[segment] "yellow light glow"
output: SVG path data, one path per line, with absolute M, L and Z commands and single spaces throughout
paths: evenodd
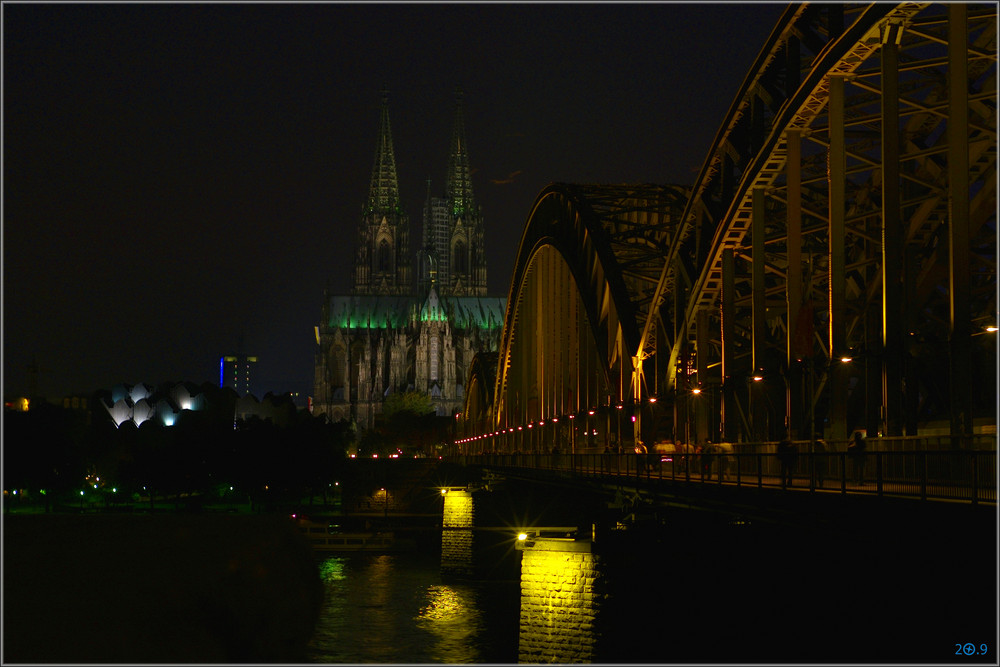
M 525 533 L 519 533 L 517 536 L 518 541 L 525 541 L 527 538 L 527 534 Z
M 446 489 L 441 489 L 441 493 L 442 495 L 446 495 L 448 492 L 448 490 Z

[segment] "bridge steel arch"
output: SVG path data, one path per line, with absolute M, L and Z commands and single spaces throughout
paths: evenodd
M 567 433 L 588 433 L 587 447 L 628 438 L 615 419 L 636 417 L 633 438 L 675 437 L 691 442 L 773 440 L 782 437 L 845 439 L 854 428 L 888 436 L 911 435 L 938 420 L 954 435 L 969 436 L 979 415 L 996 422 L 996 333 L 984 333 L 997 323 L 996 238 L 996 8 L 993 3 L 794 4 L 786 10 L 758 55 L 724 119 L 693 188 L 551 184 L 536 200 L 524 232 L 512 281 L 497 368 L 491 420 L 480 449 L 535 451 L 568 444 Z M 550 428 L 569 416 L 588 419 L 585 428 Z M 649 401 L 668 417 L 665 430 Z
M 635 412 L 631 399 L 632 363 L 639 337 L 639 316 L 649 305 L 664 254 L 689 193 L 681 187 L 657 185 L 586 185 L 552 184 L 539 195 L 528 218 L 515 265 L 498 355 L 489 440 L 479 447 L 501 451 L 583 451 L 632 439 L 631 418 Z M 466 424 L 481 421 L 483 414 L 466 410 Z
M 493 431 L 493 396 L 496 376 L 497 354 L 493 352 L 480 352 L 473 357 L 470 367 L 462 413 L 457 416 L 456 441 L 461 444 L 460 453 L 475 451 L 476 442 L 483 439 L 482 434 Z
M 670 364 L 666 382 L 681 400 L 697 400 L 697 439 L 764 440 L 783 436 L 845 438 L 855 428 L 885 435 L 916 435 L 917 423 L 944 418 L 953 434 L 970 435 L 975 413 L 995 416 L 996 335 L 979 337 L 987 325 L 996 326 L 996 5 L 904 3 L 861 5 L 796 5 L 786 11 L 754 64 L 714 141 L 664 262 L 654 299 L 660 301 L 682 286 L 688 293 L 670 358 L 693 360 L 686 364 Z M 637 356 L 642 360 L 656 353 L 651 330 L 663 322 L 664 312 L 653 310 L 644 323 Z

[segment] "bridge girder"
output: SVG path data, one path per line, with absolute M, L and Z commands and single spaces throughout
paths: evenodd
M 676 438 L 681 405 L 696 424 L 691 439 L 757 440 L 822 433 L 836 441 L 855 428 L 891 435 L 916 434 L 916 423 L 949 413 L 952 433 L 971 433 L 973 410 L 995 410 L 996 340 L 978 334 L 986 324 L 996 325 L 996 9 L 994 4 L 877 3 L 792 5 L 780 19 L 737 94 L 693 187 L 554 184 L 540 193 L 527 222 L 511 285 L 494 391 L 493 433 L 591 409 L 599 398 L 575 385 L 575 398 L 551 396 L 537 345 L 569 349 L 595 373 L 609 408 L 655 395 L 673 399 Z M 569 309 L 580 336 L 571 341 L 540 333 L 565 321 Z M 526 376 L 543 388 L 530 409 Z
M 589 410 L 622 405 L 631 398 L 631 379 L 642 314 L 650 309 L 662 258 L 688 193 L 681 187 L 654 185 L 582 185 L 552 184 L 539 195 L 526 224 L 513 274 L 497 364 L 494 418 L 495 431 L 507 431 L 563 418 L 586 414 Z M 624 437 L 624 431 L 616 431 L 615 439 Z
M 972 333 L 995 321 L 996 7 L 969 4 L 967 19 L 957 18 L 947 4 L 848 5 L 841 17 L 826 6 L 794 6 L 784 14 L 734 103 L 685 208 L 683 226 L 664 262 L 657 294 L 670 294 L 678 266 L 698 266 L 671 357 L 686 348 L 702 359 L 666 382 L 678 391 L 691 386 L 709 387 L 724 417 L 719 429 L 704 429 L 704 437 L 760 439 L 780 437 L 787 428 L 806 438 L 825 414 L 833 438 L 844 438 L 851 427 L 894 435 L 914 431 L 944 369 L 913 363 L 910 350 L 919 336 L 942 345 L 958 336 L 966 341 L 952 357 L 961 357 Z M 957 226 L 950 224 L 957 193 L 948 186 L 960 174 L 968 175 L 967 240 L 963 250 L 950 253 L 941 238 Z M 968 84 L 959 95 L 968 108 L 968 123 L 948 123 L 957 102 L 947 85 L 954 62 L 966 63 Z M 949 135 L 968 138 L 968 165 L 949 164 Z M 964 311 L 956 314 L 949 281 L 968 272 Z M 947 31 L 954 21 L 964 21 L 968 48 L 957 47 Z M 723 294 L 724 255 L 733 252 L 731 295 Z M 840 356 L 855 358 L 854 370 L 837 367 Z M 908 405 L 899 405 L 900 385 L 909 383 Z M 884 151 L 894 143 L 893 167 L 886 169 Z M 891 239 L 885 244 L 885 208 L 899 212 L 888 216 Z M 724 341 L 722 315 L 736 319 Z M 967 405 L 962 428 L 970 433 L 972 405 Z M 800 81 L 782 96 L 778 82 Z M 752 241 L 755 214 L 763 241 Z M 859 397 L 860 408 L 846 405 L 849 393 Z M 763 386 L 747 381 L 750 376 L 763 373 Z M 894 268 L 887 289 L 883 264 Z M 789 164 L 790 139 L 798 159 Z M 649 341 L 645 334 L 640 341 L 640 355 Z M 831 110 L 831 91 L 836 90 L 836 108 Z M 710 330 L 698 335 L 699 321 Z M 888 84 L 899 92 L 882 94 Z M 689 374 L 690 368 L 714 371 Z M 910 258 L 884 257 L 886 252 Z

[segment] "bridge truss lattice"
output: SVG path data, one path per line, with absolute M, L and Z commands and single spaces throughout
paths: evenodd
M 972 434 L 976 415 L 996 415 L 996 335 L 984 331 L 997 323 L 996 240 L 996 8 L 995 4 L 795 4 L 786 11 L 750 69 L 691 188 L 650 185 L 551 185 L 540 194 L 528 219 L 514 272 L 491 396 L 467 412 L 462 435 L 487 440 L 491 449 L 580 448 L 635 439 L 756 440 L 824 434 L 836 441 L 855 429 L 892 436 L 917 434 L 918 425 L 942 419 L 954 434 Z

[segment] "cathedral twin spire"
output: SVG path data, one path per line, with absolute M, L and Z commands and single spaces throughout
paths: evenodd
M 424 220 L 425 251 L 431 256 L 423 282 L 444 278 L 437 288 L 444 294 L 485 295 L 485 262 L 483 255 L 481 215 L 473 193 L 462 106 L 462 92 L 460 88 L 456 94 L 456 118 L 451 141 L 444 198 L 429 198 Z M 408 219 L 401 205 L 388 106 L 388 92 L 383 88 L 379 134 L 368 197 L 359 229 L 359 240 L 355 263 L 355 294 L 407 294 L 411 292 L 411 261 L 408 248 Z M 435 214 L 429 216 L 430 203 L 434 202 Z M 426 241 L 431 237 L 436 238 L 434 244 Z
M 374 212 L 387 213 L 401 213 L 398 183 L 388 108 L 388 91 L 383 88 L 379 136 L 371 180 L 370 191 L 365 211 L 366 215 Z
M 409 254 L 409 220 L 401 208 L 393 146 L 388 111 L 388 94 L 383 90 L 380 129 L 369 194 L 358 231 L 358 240 L 354 268 L 354 294 L 378 294 L 403 295 L 411 293 L 412 264 Z
M 453 213 L 456 217 L 478 212 L 473 194 L 469 161 L 465 140 L 464 114 L 462 104 L 463 93 L 460 88 L 456 93 L 456 117 L 452 136 L 447 175 L 447 195 L 453 206 Z

